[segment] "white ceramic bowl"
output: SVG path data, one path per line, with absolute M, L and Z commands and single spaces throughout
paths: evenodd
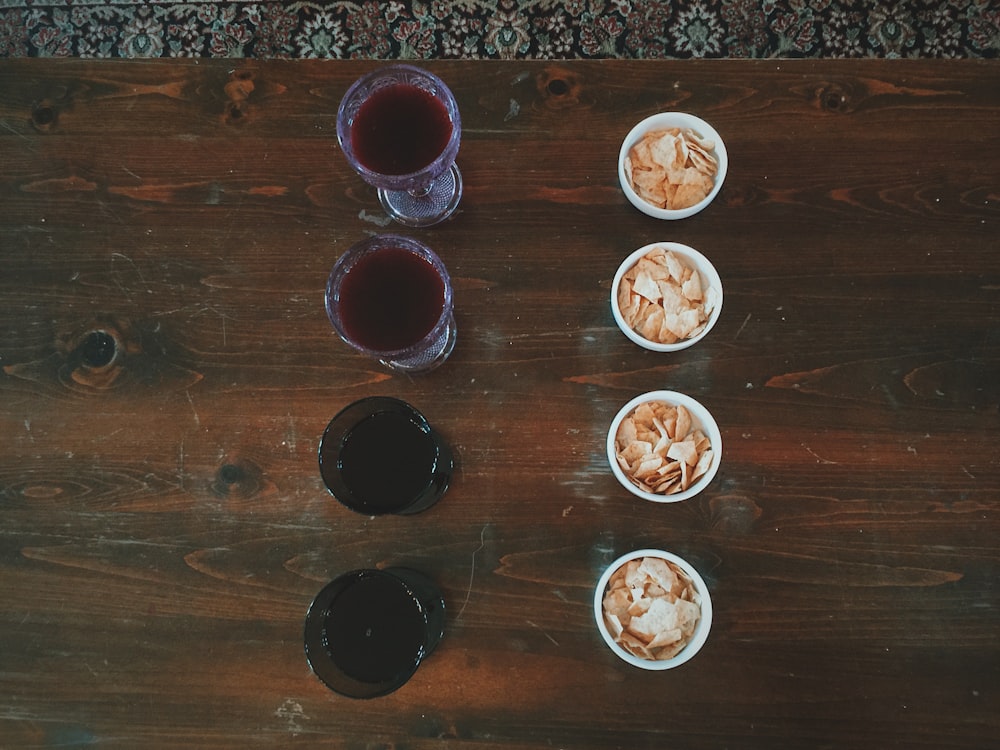
M 606 444 L 607 456 L 612 472 L 622 486 L 640 498 L 656 503 L 671 503 L 686 500 L 700 493 L 714 478 L 720 466 L 722 455 L 722 437 L 717 422 L 705 406 L 689 396 L 675 391 L 659 390 L 645 393 L 632 399 L 621 408 L 611 423 L 608 433 Z M 615 443 L 616 435 L 621 421 L 639 405 L 649 401 L 660 401 L 675 405 L 684 405 L 692 416 L 692 429 L 701 429 L 710 440 L 713 453 L 713 459 L 707 471 L 686 490 L 672 494 L 651 493 L 640 488 L 627 477 L 617 461 Z
M 652 671 L 661 671 L 677 667 L 693 658 L 706 642 L 711 627 L 713 616 L 713 608 L 707 585 L 701 576 L 687 561 L 667 551 L 656 549 L 640 549 L 621 556 L 608 567 L 599 580 L 595 590 L 594 603 L 594 617 L 601 636 L 610 649 L 620 658 L 633 666 Z M 680 652 L 670 659 L 655 661 L 636 656 L 625 649 L 615 641 L 605 622 L 603 612 L 603 598 L 610 578 L 621 566 L 634 559 L 643 557 L 656 557 L 670 561 L 686 573 L 693 583 L 701 599 L 701 616 L 691 640 Z
M 636 344 L 652 351 L 665 352 L 677 351 L 691 346 L 704 338 L 715 325 L 720 317 L 723 301 L 723 290 L 721 278 L 711 261 L 700 252 L 686 245 L 675 242 L 656 242 L 635 250 L 620 265 L 613 279 L 610 298 L 612 311 L 615 321 L 624 334 Z M 658 247 L 663 247 L 671 251 L 699 273 L 704 290 L 714 289 L 715 304 L 703 329 L 693 337 L 672 343 L 658 343 L 645 338 L 625 321 L 618 304 L 618 288 L 624 274 L 649 252 Z
M 663 112 L 646 118 L 640 122 L 628 133 L 621 146 L 618 161 L 618 171 L 621 188 L 628 199 L 636 208 L 654 218 L 673 220 L 687 218 L 703 210 L 713 201 L 723 185 L 728 169 L 728 156 L 724 142 L 718 132 L 710 125 L 702 119 L 690 114 L 681 112 Z M 660 208 L 646 201 L 635 192 L 625 172 L 625 161 L 631 149 L 641 138 L 647 132 L 671 127 L 690 128 L 701 136 L 715 141 L 714 153 L 719 164 L 713 188 L 701 202 L 687 208 L 675 210 Z

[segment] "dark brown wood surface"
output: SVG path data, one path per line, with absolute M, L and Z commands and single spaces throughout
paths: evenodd
M 455 279 L 459 345 L 443 368 L 421 377 L 395 376 L 355 354 L 335 337 L 322 309 L 326 276 L 337 255 L 366 234 L 390 230 L 373 192 L 347 166 L 335 142 L 335 108 L 348 85 L 374 63 L 222 61 L 128 62 L 2 60 L 0 75 L 0 747 L 668 748 L 986 748 L 1000 738 L 1000 65 L 973 61 L 427 62 L 455 90 L 465 126 L 459 161 L 467 184 L 459 215 L 438 228 L 411 231 L 440 253 Z M 391 564 L 417 566 L 441 583 L 449 607 L 445 640 L 405 687 L 385 698 L 355 702 L 329 692 L 310 672 L 301 647 L 304 616 L 313 595 L 340 571 Z M 378 393 L 409 399 L 450 441 L 460 458 L 453 486 L 438 505 L 417 517 L 368 519 L 341 508 L 322 488 L 315 452 L 327 420 L 351 400 Z M 616 556 L 644 546 L 667 548 L 692 562 L 709 583 L 716 617 L 705 649 L 680 669 L 650 674 L 621 662 L 601 642 L 592 615 L 593 587 Z M 603 452 L 608 422 L 627 399 L 663 387 L 697 397 L 716 415 L 725 441 L 721 471 L 698 497 L 673 506 L 642 503 L 615 483 Z M 657 239 L 696 246 L 716 263 L 726 289 L 722 320 L 701 344 L 671 356 L 640 350 L 615 328 L 608 302 L 610 280 L 625 254 Z M 615 165 L 621 138 L 644 115 L 675 108 L 703 116 L 724 136 L 732 164 L 720 197 L 705 212 L 681 222 L 660 222 L 635 211 L 618 188 Z

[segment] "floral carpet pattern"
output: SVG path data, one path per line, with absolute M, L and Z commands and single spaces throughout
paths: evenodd
M 141 0 L 66 0 L 59 2 L 0 0 L 0 57 L 196 57 L 440 59 L 729 58 L 803 57 L 961 58 L 976 57 L 996 58 L 1000 49 L 1000 0 L 907 0 L 860 2 L 853 0 L 543 0 L 482 0 L 265 2 L 204 0 L 188 3 Z

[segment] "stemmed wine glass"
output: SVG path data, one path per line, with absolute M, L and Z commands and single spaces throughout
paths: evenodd
M 457 104 L 451 91 L 441 79 L 429 72 L 410 65 L 394 64 L 376 70 L 358 79 L 348 90 L 341 101 L 337 117 L 338 141 L 350 166 L 369 184 L 376 187 L 381 204 L 392 219 L 406 226 L 421 227 L 437 224 L 450 216 L 458 206 L 462 193 L 462 177 L 455 161 L 460 146 L 461 124 Z
M 358 351 L 377 360 L 389 369 L 409 373 L 426 372 L 442 364 L 452 352 L 456 341 L 456 327 L 453 312 L 453 289 L 449 274 L 441 259 L 427 246 L 411 238 L 390 234 L 379 234 L 359 241 L 338 258 L 328 279 L 325 301 L 328 317 L 341 339 Z

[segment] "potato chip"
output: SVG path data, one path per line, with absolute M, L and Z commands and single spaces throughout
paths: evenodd
M 679 255 L 661 246 L 656 246 L 623 275 L 616 293 L 618 309 L 626 325 L 648 340 L 658 343 L 672 344 L 696 336 L 703 330 L 716 305 L 717 293 L 707 286 L 698 270 L 687 265 Z
M 709 471 L 714 457 L 710 440 L 701 429 L 696 427 L 689 411 L 684 405 L 675 405 L 662 401 L 648 401 L 639 405 L 623 418 L 616 432 L 614 445 L 616 460 L 624 475 L 638 488 L 650 493 L 669 495 L 687 490 Z
M 645 201 L 660 208 L 675 210 L 691 207 L 704 200 L 713 189 L 719 163 L 714 153 L 715 141 L 704 138 L 690 128 L 668 128 L 645 133 L 630 150 L 624 165 L 626 176 L 636 193 Z
M 701 599 L 688 575 L 673 562 L 655 557 L 644 557 L 640 560 L 631 560 L 612 574 L 603 596 L 604 619 L 613 639 L 627 651 L 638 657 L 651 660 L 669 659 L 677 655 L 692 639 L 701 616 Z

